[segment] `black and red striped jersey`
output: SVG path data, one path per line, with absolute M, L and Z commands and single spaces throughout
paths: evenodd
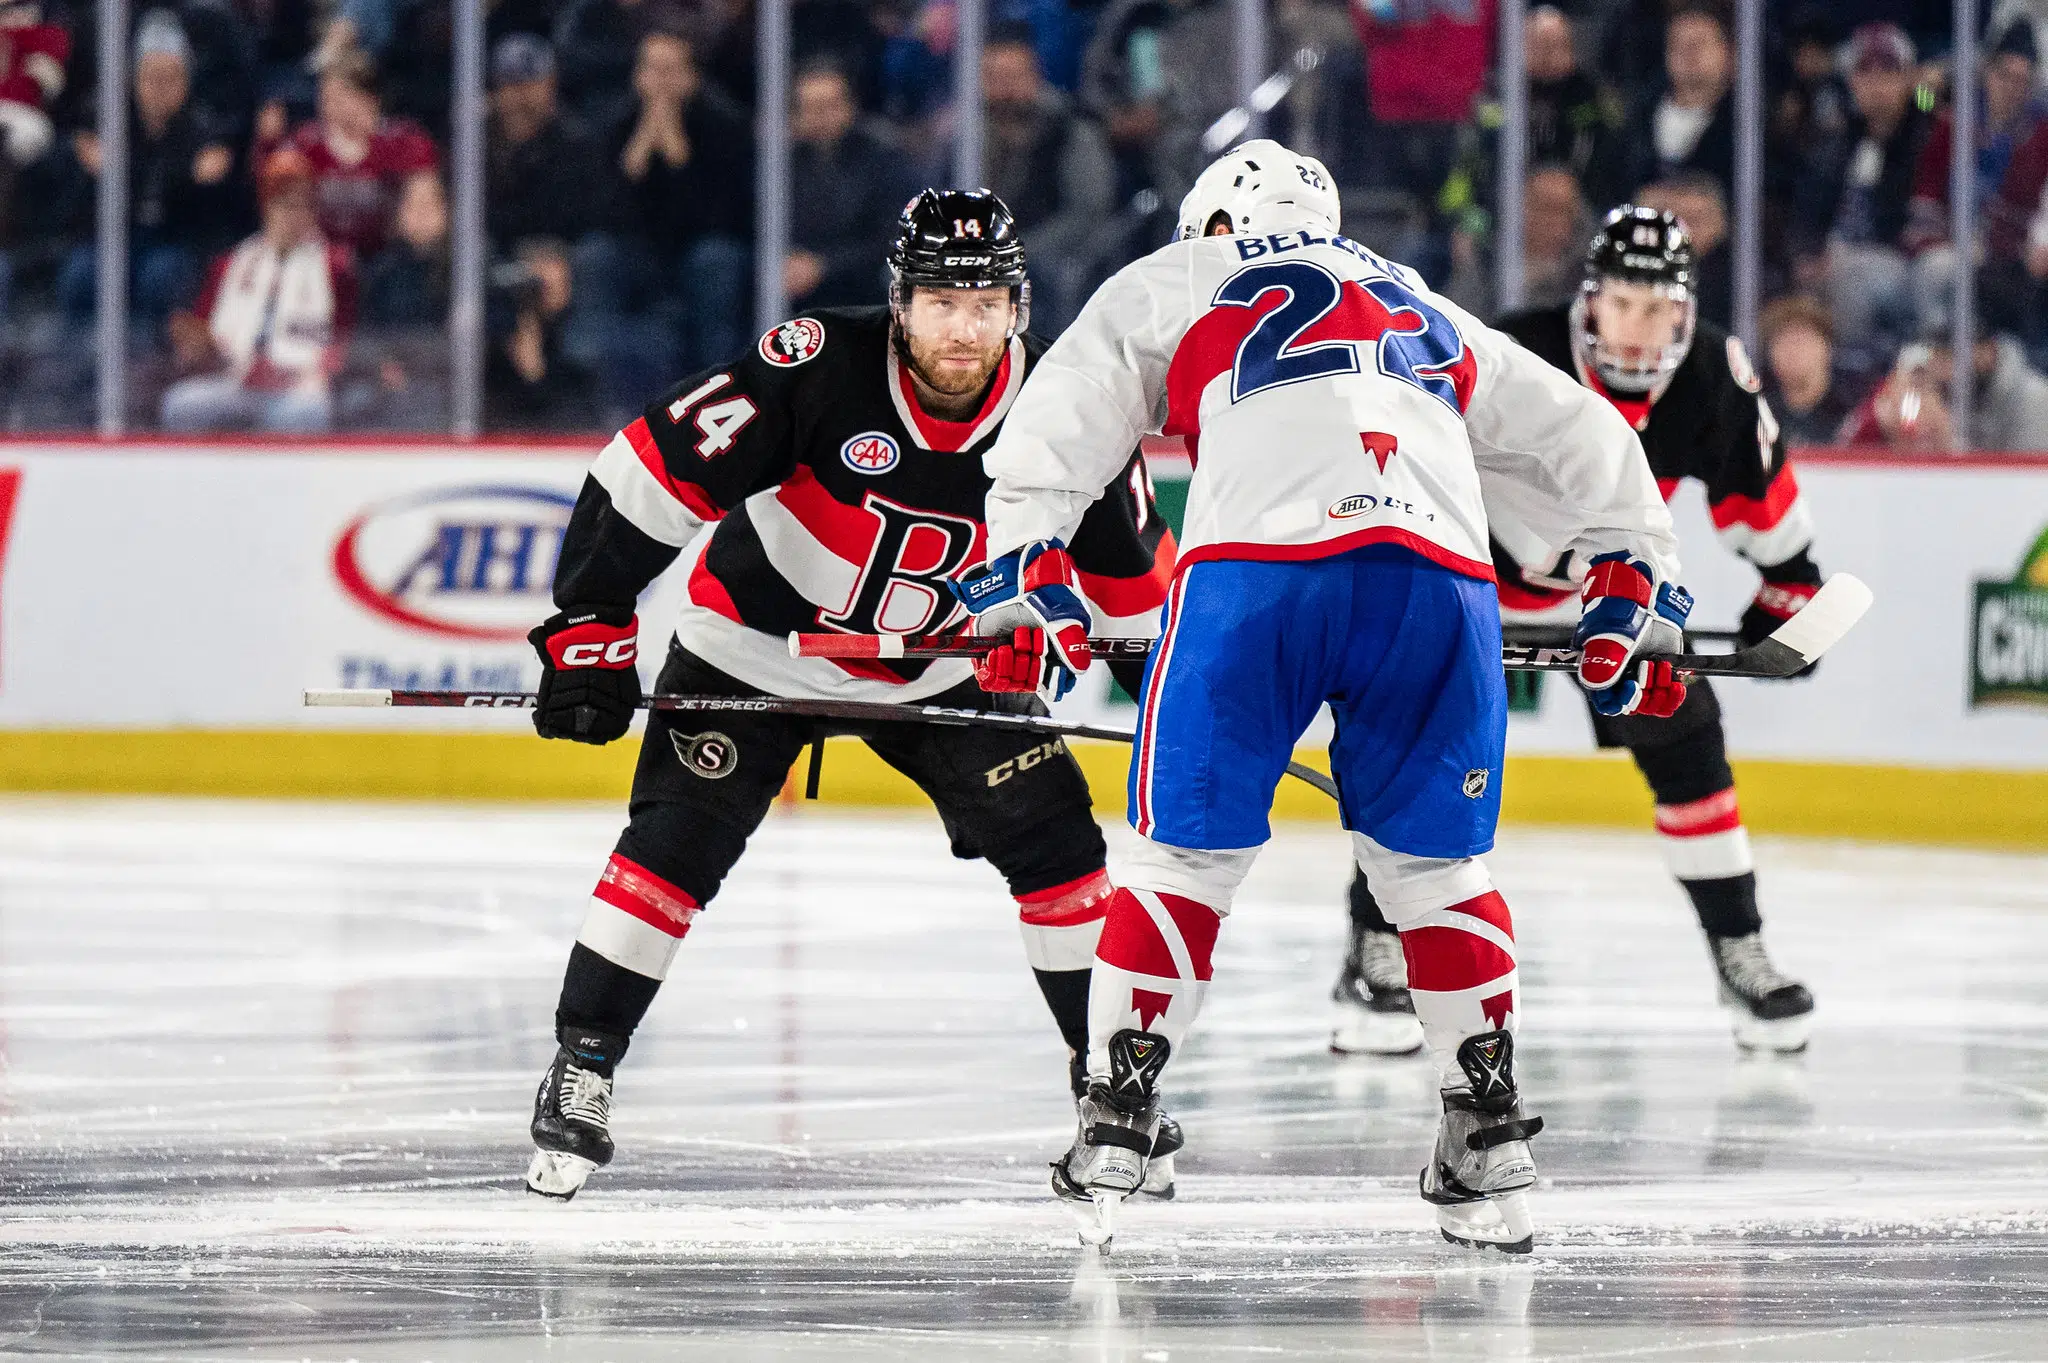
M 1638 397 L 1607 393 L 1599 378 L 1580 364 L 1572 344 L 1570 310 L 1564 306 L 1510 314 L 1494 324 L 1542 358 L 1610 399 L 1637 431 L 1657 484 L 1668 501 L 1686 478 L 1702 483 L 1711 516 L 1723 543 L 1755 565 L 1769 582 L 1817 583 L 1822 579 L 1809 553 L 1815 529 L 1792 467 L 1785 459 L 1782 436 L 1740 341 L 1703 320 L 1686 357 L 1660 393 Z M 1493 550 L 1504 609 L 1541 611 L 1571 594 L 1559 587 L 1557 564 L 1518 563 L 1496 535 Z
M 1012 340 L 978 415 L 960 423 L 923 412 L 892 339 L 887 308 L 819 309 L 778 325 L 734 362 L 685 378 L 618 434 L 596 458 L 569 523 L 553 588 L 560 606 L 629 605 L 670 565 L 687 576 L 687 601 L 675 626 L 678 641 L 716 667 L 771 694 L 903 701 L 938 693 L 971 677 L 970 664 L 791 659 L 785 641 L 791 631 L 940 632 L 967 619 L 945 586 L 949 577 L 985 556 L 984 506 L 990 483 L 980 460 L 1046 343 L 1029 334 Z M 1142 457 L 1135 451 L 1125 473 L 1088 511 L 1069 547 L 1099 635 L 1154 636 L 1176 555 L 1174 536 L 1158 515 Z

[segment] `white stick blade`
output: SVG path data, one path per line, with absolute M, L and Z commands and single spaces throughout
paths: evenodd
M 346 708 L 369 707 L 382 707 L 391 705 L 392 692 L 388 689 L 308 689 L 303 694 L 303 705 L 309 707 L 337 707 Z
M 1809 662 L 1817 660 L 1835 646 L 1863 616 L 1873 603 L 1873 594 L 1866 584 L 1849 573 L 1835 573 L 1808 603 L 1770 637 L 1797 652 Z

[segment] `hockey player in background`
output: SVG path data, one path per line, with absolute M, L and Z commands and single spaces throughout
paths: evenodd
M 964 618 L 947 580 L 984 554 L 985 450 L 1044 348 L 1029 334 L 1026 257 L 1007 208 L 991 193 L 925 190 L 904 211 L 890 255 L 889 306 L 819 310 L 778 325 L 731 362 L 682 380 L 597 456 L 571 517 L 553 587 L 558 613 L 531 633 L 544 667 L 534 721 L 541 735 L 604 744 L 625 734 L 638 702 L 636 598 L 681 556 L 689 592 L 657 683 L 663 692 L 936 703 L 982 709 L 976 670 L 1000 685 L 1039 665 L 1004 649 L 983 662 L 885 663 L 791 659 L 786 636 L 797 630 L 928 632 Z M 986 729 L 885 723 L 865 728 L 782 716 L 655 714 L 646 725 L 626 827 L 598 881 L 568 963 L 555 1021 L 560 1047 L 535 1096 L 530 1190 L 567 1199 L 614 1153 L 608 1123 L 615 1071 L 695 915 L 710 903 L 805 747 L 829 732 L 855 732 L 934 801 L 957 856 L 990 860 L 1017 901 L 1027 958 L 1073 1056 L 1070 1079 L 1079 1093 L 1090 965 L 1111 889 L 1084 776 L 1056 738 Z M 1154 634 L 1175 551 L 1130 440 L 1116 480 L 1071 534 L 1074 578 L 1110 634 Z M 1152 1191 L 1169 1195 L 1177 1127 L 1159 1129 Z
M 1511 916 L 1478 857 L 1493 844 L 1506 720 L 1499 615 L 1483 500 L 1514 504 L 1532 532 L 1587 559 L 1579 680 L 1604 714 L 1669 715 L 1685 694 L 1669 665 L 1635 657 L 1676 646 L 1689 601 L 1672 583 L 1677 557 L 1669 516 L 1631 430 L 1611 405 L 1427 289 L 1417 275 L 1339 236 L 1338 198 L 1321 163 L 1263 139 L 1239 147 L 1205 170 L 1181 207 L 1179 238 L 1106 282 L 1033 373 L 989 455 L 988 562 L 960 578 L 980 632 L 1041 641 L 1052 664 L 1083 670 L 1090 619 L 1064 548 L 1145 432 L 1183 436 L 1194 468 L 1180 558 L 1161 638 L 1147 668 L 1128 796 L 1138 847 L 1120 863 L 1091 983 L 1088 1076 L 1073 1147 L 1053 1168 L 1054 1192 L 1084 1206 L 1084 1239 L 1104 1239 L 1116 1204 L 1143 1180 L 1158 1121 L 1160 1073 L 1185 1044 L 1210 979 L 1212 950 L 1237 888 L 1266 839 L 1272 794 L 1295 744 L 1326 701 L 1337 719 L 1330 755 L 1357 861 L 1401 935 L 1415 1008 L 1440 1077 L 1443 1117 L 1420 1187 L 1451 1241 L 1523 1252 L 1533 1239 L 1523 1193 L 1536 1179 L 1529 1141 L 1542 1124 L 1523 1112 L 1513 1066 L 1518 984 Z
M 1758 380 L 1739 341 L 1710 323 L 1696 322 L 1695 255 L 1681 223 L 1668 212 L 1626 205 L 1612 213 L 1589 245 L 1581 290 L 1570 306 L 1511 314 L 1497 325 L 1538 355 L 1609 401 L 1639 433 L 1649 470 L 1667 499 L 1685 478 L 1700 480 L 1722 542 L 1757 567 L 1762 580 L 1739 625 L 1745 647 L 1769 636 L 1812 597 L 1823 581 L 1811 554 L 1812 522 Z M 1667 864 L 1689 897 L 1703 932 L 1739 1045 L 1791 1053 L 1805 1049 L 1814 1002 L 1807 988 L 1777 970 L 1764 948 L 1752 857 L 1739 812 L 1718 703 L 1706 679 L 1693 681 L 1683 706 L 1667 721 L 1592 712 L 1593 731 L 1601 748 L 1627 747 L 1656 797 L 1655 824 Z M 1421 1048 L 1396 933 L 1361 876 L 1351 884 L 1352 947 L 1334 993 L 1337 1010 L 1333 1049 L 1393 1054 Z M 1552 611 L 1576 592 L 1586 564 L 1516 533 L 1514 517 L 1489 506 L 1503 611 L 1509 619 Z

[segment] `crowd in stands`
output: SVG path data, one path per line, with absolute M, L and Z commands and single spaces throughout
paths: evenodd
M 138 430 L 436 430 L 449 421 L 451 0 L 137 0 L 129 44 L 129 424 Z M 1915 450 L 1946 449 L 1952 290 L 1959 270 L 1977 282 L 1975 444 L 2048 449 L 2048 75 L 2048 0 L 1990 0 L 1978 67 L 1976 241 L 1949 240 L 1950 8 L 1935 0 L 1811 0 L 1767 6 L 1761 369 L 1778 418 L 1795 443 L 1855 440 Z M 753 0 L 487 0 L 485 425 L 497 431 L 593 431 L 617 422 L 678 376 L 737 352 L 753 336 L 756 80 Z M 986 180 L 1016 212 L 1033 263 L 1036 328 L 1055 333 L 1112 270 L 1166 238 L 1178 200 L 1208 158 L 1203 133 L 1234 104 L 1232 0 L 990 0 L 981 72 Z M 1344 192 L 1347 232 L 1403 261 L 1483 317 L 1500 311 L 1493 257 L 1499 101 L 1495 0 L 1269 0 L 1270 64 L 1295 76 L 1267 129 L 1328 163 Z M 1687 221 L 1700 256 L 1702 316 L 1731 321 L 1735 57 L 1728 0 L 1562 0 L 1530 8 L 1524 42 L 1529 93 L 1522 271 L 1526 303 L 1561 304 L 1574 294 L 1584 243 L 1605 210 L 1627 199 L 1667 207 Z M 955 0 L 793 0 L 792 244 L 781 278 L 792 309 L 883 301 L 882 255 L 897 213 L 918 186 L 951 178 Z M 92 0 L 0 0 L 0 430 L 89 425 L 95 372 L 98 34 Z

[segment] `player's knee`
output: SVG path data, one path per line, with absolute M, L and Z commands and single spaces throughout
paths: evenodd
M 1207 905 L 1220 917 L 1227 915 L 1237 890 L 1256 859 L 1259 847 L 1213 850 L 1181 848 L 1141 837 L 1133 849 L 1120 855 L 1113 878 L 1119 887 L 1176 895 Z
M 1429 914 L 1488 894 L 1492 889 L 1489 873 L 1479 858 L 1425 858 L 1394 851 L 1355 831 L 1352 835 L 1355 858 L 1386 921 L 1397 928 L 1406 928 Z
M 1659 806 L 1687 805 L 1733 790 L 1734 777 L 1726 755 L 1724 731 L 1718 722 L 1697 729 L 1668 744 L 1630 749 L 1633 758 L 1647 781 Z
M 1034 970 L 1061 972 L 1086 970 L 1093 964 L 1108 908 L 1115 891 L 1105 869 L 1098 868 L 1069 882 L 1017 895 L 1020 927 L 1029 964 Z

